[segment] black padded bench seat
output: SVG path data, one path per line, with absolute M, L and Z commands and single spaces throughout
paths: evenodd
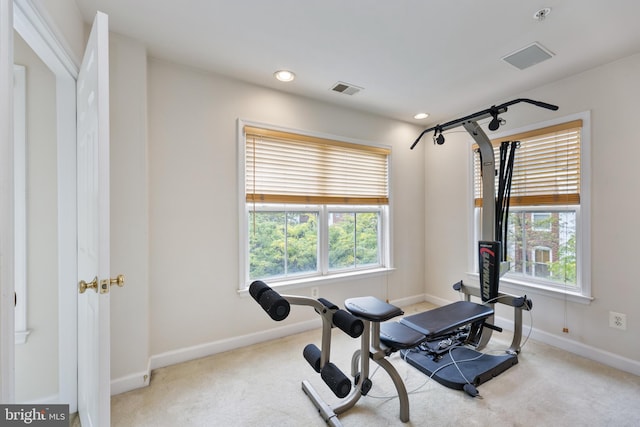
M 450 304 L 400 319 L 400 323 L 420 333 L 424 334 L 427 338 L 439 336 L 465 325 L 483 320 L 494 314 L 494 310 L 489 306 L 467 301 L 460 301 Z
M 403 318 L 398 322 L 385 322 L 404 313 L 400 308 L 371 296 L 346 299 L 345 308 L 353 315 L 366 320 L 380 323 L 380 341 L 394 350 L 414 348 L 429 338 L 434 338 L 463 326 L 484 320 L 495 313 L 491 307 L 467 301 L 460 301 Z
M 345 308 L 352 314 L 360 318 L 374 322 L 380 323 L 380 341 L 394 350 L 414 348 L 426 339 L 425 335 L 397 322 L 385 322 L 404 313 L 400 308 L 382 301 L 377 298 L 370 296 L 365 297 L 353 298 L 345 300 Z
M 400 308 L 382 301 L 377 298 L 370 296 L 366 296 L 364 297 L 352 298 L 345 300 L 345 307 L 352 315 L 371 321 L 378 322 L 382 322 L 398 316 L 405 313 Z
M 403 318 L 398 322 L 389 322 L 380 324 L 380 341 L 395 350 L 412 348 L 417 346 L 428 339 L 434 338 L 454 330 L 462 326 L 484 320 L 495 312 L 491 307 L 467 301 L 460 301 Z
M 427 339 L 426 336 L 400 323 L 394 321 L 380 324 L 380 341 L 387 346 L 394 350 L 408 349 L 413 348 L 419 345 Z

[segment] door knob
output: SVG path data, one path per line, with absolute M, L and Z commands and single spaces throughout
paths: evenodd
M 101 287 L 103 288 L 113 286 L 114 284 L 120 287 L 124 287 L 124 275 L 120 274 L 114 279 L 115 278 L 106 279 L 101 281 Z M 108 293 L 108 290 L 104 291 Z
M 98 281 L 97 275 L 92 281 L 88 283 L 83 280 L 82 279 L 79 283 L 79 293 L 83 293 L 88 289 L 94 289 L 97 293 Z
M 115 278 L 105 279 L 100 281 L 99 285 L 99 289 L 100 293 L 104 294 L 109 292 L 111 286 L 116 285 L 120 287 L 124 287 L 124 275 L 120 274 Z M 98 293 L 98 279 L 96 276 L 92 281 L 87 283 L 83 280 L 79 282 L 79 291 L 82 295 L 87 289 L 92 289 Z

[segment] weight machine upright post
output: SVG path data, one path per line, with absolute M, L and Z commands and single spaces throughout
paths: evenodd
M 482 178 L 483 200 L 481 215 L 482 219 L 481 234 L 481 240 L 490 241 L 495 240 L 495 159 L 493 147 L 488 137 L 476 121 L 463 122 L 463 126 L 479 146 L 482 160 Z
M 471 120 L 463 123 L 463 126 L 472 137 L 478 145 L 481 154 L 482 164 L 482 178 L 483 200 L 481 215 L 481 233 L 480 240 L 489 241 L 495 240 L 495 217 L 496 213 L 495 190 L 495 157 L 492 144 L 489 138 L 476 121 Z M 490 340 L 492 333 L 492 329 L 484 327 L 476 348 L 480 349 L 484 348 Z M 494 324 L 494 314 L 487 319 L 489 324 Z M 495 304 L 491 302 L 490 307 L 494 308 Z

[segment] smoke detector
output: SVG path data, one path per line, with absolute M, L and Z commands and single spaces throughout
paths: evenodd
M 332 86 L 331 90 L 335 92 L 341 93 L 347 95 L 354 95 L 364 89 L 362 88 L 348 83 L 342 82 L 338 82 Z

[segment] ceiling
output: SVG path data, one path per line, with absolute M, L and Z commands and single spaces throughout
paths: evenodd
M 640 0 L 455 0 L 324 0 L 320 1 L 286 0 L 75 0 L 89 23 L 97 9 L 109 14 L 110 30 L 138 40 L 146 45 L 150 56 L 183 64 L 256 84 L 425 126 L 441 123 L 518 97 L 522 92 L 640 51 Z M 552 58 L 521 71 L 500 59 L 536 41 L 554 54 Z M 335 92 L 330 89 L 340 80 L 364 89 L 352 96 Z M 272 78 L 278 69 L 289 69 L 298 76 L 292 83 L 281 83 Z M 534 20 L 534 14 L 545 6 L 552 10 L 543 21 Z M 427 112 L 431 115 L 421 122 L 412 118 L 417 112 Z

